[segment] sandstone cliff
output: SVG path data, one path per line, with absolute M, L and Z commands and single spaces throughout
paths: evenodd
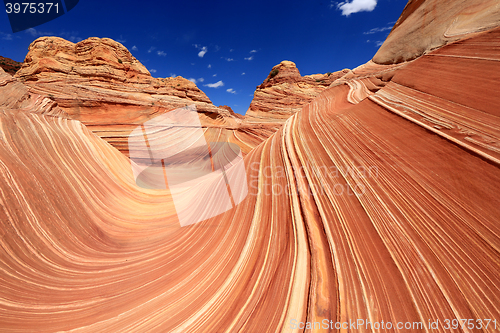
M 114 332 L 291 332 L 291 323 L 334 321 L 330 332 L 356 318 L 376 323 L 422 323 L 414 332 L 429 331 L 428 321 L 443 323 L 468 319 L 474 324 L 473 332 L 497 332 L 499 328 L 486 320 L 500 318 L 500 239 L 500 124 L 498 84 L 500 80 L 500 28 L 472 35 L 429 52 L 411 61 L 388 65 L 369 62 L 346 73 L 285 121 L 279 129 L 267 138 L 248 123 L 248 132 L 232 131 L 235 139 L 253 133 L 255 141 L 263 141 L 244 156 L 248 194 L 244 201 L 230 210 L 198 224 L 181 228 L 170 190 L 148 190 L 136 186 L 129 159 L 79 121 L 45 113 L 42 106 L 56 103 L 29 90 L 38 89 L 34 81 L 25 85 L 0 70 L 0 89 L 16 98 L 0 103 L 0 323 L 3 332 L 47 331 Z M 189 203 L 200 199 L 195 192 L 186 190 L 182 199 Z M 211 195 L 209 184 L 201 181 L 197 186 Z M 364 325 L 360 332 L 373 332 Z
M 379 64 L 392 64 L 412 60 L 431 50 L 438 48 L 451 42 L 456 41 L 500 25 L 500 6 L 498 0 L 469 0 L 465 1 L 447 0 L 410 0 L 384 43 L 375 55 L 373 61 Z
M 128 150 L 126 140 L 131 130 L 151 118 L 170 110 L 194 104 L 201 117 L 203 125 L 211 128 L 236 129 L 241 119 L 228 109 L 215 107 L 208 97 L 192 82 L 179 76 L 174 78 L 152 78 L 148 70 L 122 45 L 108 38 L 90 38 L 75 44 L 58 37 L 40 37 L 30 45 L 28 53 L 21 69 L 16 73 L 15 78 L 26 85 L 31 93 L 46 96 L 56 102 L 59 107 L 73 119 L 80 121 L 97 134 L 126 154 Z
M 0 56 L 0 68 L 1 68 L 6 72 L 12 75 L 14 75 L 21 67 L 22 63 L 15 61 L 9 58 L 7 58 Z
M 268 76 L 261 85 L 257 87 L 252 101 L 249 108 L 246 113 L 246 122 L 252 123 L 283 122 L 292 115 L 301 110 L 302 107 L 310 102 L 329 86 L 333 82 L 345 74 L 350 70 L 345 70 L 333 73 L 302 76 L 294 63 L 290 61 L 282 61 L 281 63 L 273 67 Z

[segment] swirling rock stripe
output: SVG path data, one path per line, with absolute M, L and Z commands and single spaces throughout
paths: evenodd
M 330 88 L 285 122 L 284 126 L 244 156 L 250 193 L 240 205 L 218 217 L 180 229 L 168 190 L 143 190 L 134 185 L 129 159 L 77 121 L 4 109 L 0 115 L 0 326 L 3 332 L 52 331 L 97 332 L 293 332 L 290 321 L 319 321 L 326 319 L 340 322 L 362 319 L 372 322 L 424 322 L 449 319 L 500 319 L 500 274 L 500 197 L 500 172 L 490 148 L 483 157 L 396 111 L 399 106 L 445 123 L 484 133 L 497 141 L 498 122 L 492 121 L 499 98 L 487 83 L 470 98 L 487 100 L 486 104 L 461 99 L 471 86 L 461 84 L 464 79 L 473 80 L 470 85 L 497 80 L 489 72 L 497 63 L 482 59 L 467 63 L 475 77 L 456 71 L 450 74 L 455 88 L 441 87 L 424 91 L 435 72 L 419 70 L 436 56 L 427 55 L 398 70 L 392 82 L 363 100 L 348 101 L 353 89 L 364 89 L 362 85 L 340 85 Z M 217 140 L 223 133 L 211 129 L 206 135 Z M 469 111 L 472 116 L 484 112 L 483 117 L 466 119 Z M 492 324 L 481 331 L 496 332 Z M 190 191 L 185 200 L 197 200 Z M 363 327 L 358 332 L 373 332 Z M 453 44 L 454 55 L 460 47 Z

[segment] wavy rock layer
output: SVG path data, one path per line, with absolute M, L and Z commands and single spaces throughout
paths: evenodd
M 410 0 L 384 43 L 374 57 L 373 61 L 379 64 L 392 64 L 412 60 L 432 50 L 447 44 L 473 35 L 500 25 L 500 3 L 496 0 L 469 0 L 465 1 L 445 0 Z
M 232 131 L 237 129 L 242 120 L 231 109 L 214 106 L 207 96 L 190 81 L 181 77 L 169 78 L 153 78 L 145 67 L 131 55 L 129 51 L 119 43 L 107 38 L 90 38 L 75 44 L 57 37 L 41 37 L 30 45 L 28 54 L 22 67 L 14 77 L 26 85 L 31 93 L 46 96 L 53 100 L 73 119 L 80 121 L 96 134 L 110 143 L 124 153 L 128 154 L 127 138 L 133 129 L 157 115 L 188 105 L 195 105 L 200 115 L 203 126 L 229 132 L 223 134 L 228 137 L 236 137 Z M 243 139 L 242 145 L 254 141 L 253 134 L 238 133 Z M 266 137 L 276 130 L 265 128 Z
M 370 63 L 355 69 L 343 83 L 332 86 L 284 123 L 283 127 L 245 156 L 249 194 L 240 205 L 212 219 L 183 228 L 179 227 L 169 190 L 144 190 L 135 186 L 129 159 L 77 121 L 3 107 L 0 117 L 0 326 L 4 332 L 72 330 L 78 332 L 294 332 L 292 322 L 330 320 L 337 322 L 364 320 L 381 323 L 416 322 L 499 318 L 500 270 L 500 166 L 497 146 L 500 139 L 499 94 L 492 93 L 499 81 L 498 29 L 439 49 L 402 67 L 386 67 Z M 477 331 L 497 332 L 492 324 Z M 373 332 L 364 325 L 355 331 Z M 193 200 L 191 192 L 185 192 L 185 200 Z

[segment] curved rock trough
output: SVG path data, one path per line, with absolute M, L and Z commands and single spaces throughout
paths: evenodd
M 499 332 L 500 323 L 500 122 L 498 85 L 500 81 L 500 31 L 496 1 L 411 1 L 374 60 L 355 69 L 338 72 L 323 87 L 300 75 L 288 61 L 280 64 L 282 71 L 258 88 L 248 114 L 241 118 L 225 107 L 216 107 L 193 83 L 181 78 L 154 79 L 120 44 L 108 39 L 91 39 L 75 44 L 51 37 L 34 41 L 23 67 L 13 77 L 0 70 L 0 332 Z M 186 105 L 194 105 L 198 114 L 203 147 L 213 142 L 229 142 L 239 149 L 213 148 L 201 155 L 191 154 L 194 146 L 183 148 L 177 132 L 144 131 L 152 143 L 136 145 L 139 156 L 148 158 L 147 148 L 180 145 L 179 163 L 203 165 L 208 174 L 217 170 L 215 157 L 218 152 L 228 169 L 240 150 L 244 173 L 236 178 L 248 187 L 243 200 L 219 214 L 197 223 L 181 226 L 175 205 L 196 203 L 207 183 L 201 180 L 197 191 L 138 186 L 133 172 L 137 162 L 129 158 L 129 134 L 144 123 Z M 417 56 L 405 43 L 405 25 L 421 22 L 421 15 L 438 15 L 441 10 L 449 14 L 429 23 L 426 31 L 454 36 L 452 41 L 426 43 Z M 308 83 L 312 96 L 284 117 L 284 104 L 302 100 L 298 86 Z M 474 328 L 446 328 L 446 320 L 475 322 Z M 424 323 L 405 330 L 397 328 L 398 323 Z M 232 191 L 233 183 L 221 176 L 218 181 Z M 271 98 L 289 92 L 288 100 Z M 344 323 L 364 324 L 346 329 Z M 479 5 L 472 16 L 470 3 Z

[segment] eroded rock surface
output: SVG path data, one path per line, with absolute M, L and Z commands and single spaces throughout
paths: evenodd
M 273 67 L 265 81 L 257 87 L 252 101 L 249 108 L 246 113 L 246 122 L 252 123 L 283 122 L 292 115 L 301 110 L 302 107 L 310 102 L 324 90 L 333 82 L 348 72 L 350 70 L 345 70 L 333 73 L 302 76 L 294 63 L 286 60 Z
M 14 77 L 26 85 L 32 93 L 47 96 L 58 104 L 72 119 L 79 120 L 91 130 L 124 153 L 128 153 L 127 136 L 134 128 L 155 116 L 174 109 L 194 104 L 202 119 L 203 127 L 236 129 L 241 121 L 240 117 L 225 108 L 217 108 L 202 91 L 192 82 L 179 76 L 174 78 L 152 78 L 148 70 L 122 45 L 108 38 L 90 38 L 75 44 L 58 37 L 40 37 L 31 44 L 23 66 Z
M 373 61 L 379 64 L 392 64 L 412 60 L 431 50 L 435 49 L 447 44 L 495 27 L 500 26 L 500 3 L 496 0 L 469 0 L 465 1 L 445 0 L 410 0 L 384 43 L 374 57 Z
M 249 194 L 242 203 L 217 217 L 181 229 L 170 190 L 147 190 L 136 186 L 130 160 L 76 119 L 45 115 L 33 101 L 46 101 L 34 95 L 15 78 L 7 79 L 0 69 L 0 88 L 10 93 L 19 91 L 18 99 L 0 104 L 0 325 L 2 332 L 53 331 L 106 332 L 291 332 L 293 323 L 332 321 L 339 324 L 360 319 L 376 323 L 423 323 L 412 331 L 432 331 L 427 323 L 471 319 L 477 332 L 498 332 L 492 321 L 486 329 L 485 319 L 500 318 L 500 242 L 500 125 L 498 84 L 500 69 L 500 29 L 493 29 L 444 46 L 412 61 L 393 65 L 367 63 L 346 73 L 290 117 L 266 140 L 257 125 L 248 124 L 245 133 L 261 141 L 244 155 Z M 183 200 L 194 203 L 199 198 L 195 191 L 185 191 Z M 207 127 L 208 135 L 224 135 L 224 127 Z M 199 189 L 208 189 L 210 185 L 200 181 Z M 291 69 L 286 81 L 297 77 Z M 231 132 L 238 141 L 240 130 Z M 359 332 L 373 332 L 363 326 Z

